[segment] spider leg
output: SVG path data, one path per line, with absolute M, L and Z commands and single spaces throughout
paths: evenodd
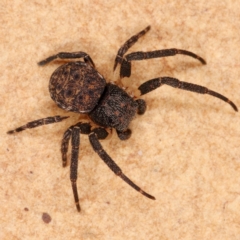
M 70 178 L 72 186 L 73 193 L 77 210 L 80 212 L 81 208 L 80 207 L 76 181 L 77 181 L 77 175 L 78 163 L 78 159 L 80 140 L 80 128 L 76 126 L 75 125 L 72 129 L 72 136 L 71 140 L 72 148 L 71 155 L 70 174 Z
M 78 160 L 80 141 L 80 133 L 83 134 L 89 134 L 91 131 L 91 125 L 88 123 L 84 123 L 80 122 L 68 128 L 65 132 L 63 136 L 61 147 L 62 159 L 62 164 L 64 168 L 67 164 L 67 155 L 68 147 L 70 139 L 71 138 L 72 151 L 71 152 L 70 174 L 70 179 L 71 181 L 74 198 L 77 210 L 79 211 L 81 210 L 80 206 L 79 201 L 77 186 L 77 180 Z M 103 128 L 99 127 L 92 130 L 92 132 L 96 134 L 99 139 L 104 139 L 108 136 L 108 132 Z
M 122 45 L 118 51 L 117 56 L 116 56 L 113 70 L 115 70 L 117 66 L 118 63 L 121 64 L 123 60 L 123 55 L 127 52 L 129 48 L 135 44 L 138 40 L 138 39 L 144 35 L 150 30 L 150 26 L 146 27 L 146 28 L 135 35 L 133 36 L 129 39 Z
M 96 128 L 95 128 L 91 131 L 94 132 L 97 136 L 97 138 L 102 140 L 107 138 L 108 134 L 109 134 L 106 130 L 106 129 L 102 127 L 98 127 Z
M 80 133 L 85 134 L 89 134 L 91 131 L 91 125 L 88 123 L 82 123 L 80 122 L 68 128 L 65 132 L 63 136 L 61 147 L 62 157 L 62 161 L 63 167 L 65 167 L 67 162 L 67 154 L 70 137 L 71 137 L 71 146 L 72 148 L 71 153 L 70 174 L 70 181 L 71 181 L 74 198 L 77 210 L 80 211 L 81 209 L 80 207 L 78 194 L 77 187 L 77 180 L 78 160 L 80 141 Z
M 73 127 L 77 126 L 78 127 L 80 128 L 82 134 L 89 134 L 91 130 L 91 125 L 88 123 L 82 123 L 80 122 L 70 127 L 64 132 L 61 145 L 62 161 L 62 166 L 65 167 L 66 167 L 67 163 L 67 155 L 69 143 L 70 137 L 71 139 Z
M 156 58 L 166 57 L 170 56 L 174 56 L 178 54 L 185 55 L 192 57 L 198 60 L 203 64 L 206 64 L 206 61 L 204 59 L 192 52 L 184 50 L 172 48 L 172 49 L 155 50 L 155 51 L 144 52 L 140 51 L 131 53 L 126 55 L 122 61 L 120 71 L 120 76 L 121 78 L 126 77 L 130 77 L 131 73 L 131 61 L 136 61 L 149 59 Z
M 155 197 L 152 196 L 144 191 L 134 183 L 126 176 L 124 175 L 122 171 L 118 166 L 112 159 L 104 150 L 102 147 L 102 146 L 98 139 L 97 135 L 93 132 L 92 131 L 89 135 L 89 140 L 94 150 L 99 156 L 107 165 L 116 175 L 120 177 L 133 188 L 145 196 L 151 199 L 155 200 Z
M 44 125 L 53 123 L 60 122 L 65 119 L 69 117 L 70 116 L 55 116 L 53 117 L 49 117 L 36 120 L 29 122 L 28 123 L 13 130 L 8 131 L 7 134 L 13 134 L 13 133 L 22 131 L 26 129 L 38 127 Z
M 61 52 L 57 54 L 49 57 L 44 60 L 41 61 L 37 64 L 41 66 L 42 66 L 49 63 L 50 62 L 56 59 L 71 59 L 80 58 L 84 58 L 84 61 L 93 67 L 95 67 L 95 65 L 91 58 L 87 53 L 83 52 Z
M 172 87 L 190 91 L 202 94 L 208 94 L 215 97 L 220 99 L 226 102 L 231 105 L 232 108 L 236 111 L 238 111 L 238 109 L 236 105 L 230 100 L 226 97 L 217 92 L 210 90 L 207 88 L 206 87 L 191 83 L 180 81 L 178 79 L 170 77 L 162 77 L 158 78 L 152 79 L 140 85 L 138 89 L 140 90 L 141 94 L 142 95 L 143 95 L 163 85 L 164 84 L 168 85 Z
M 192 57 L 198 60 L 203 64 L 206 64 L 206 61 L 202 58 L 194 53 L 189 51 L 180 49 L 173 48 L 171 49 L 165 49 L 152 51 L 144 52 L 140 51 L 131 53 L 126 55 L 125 57 L 127 61 L 131 61 L 144 60 L 154 58 L 159 58 L 163 57 L 174 56 L 178 54 L 185 55 Z
M 73 126 L 72 126 L 68 128 L 65 132 L 63 136 L 62 142 L 61 145 L 62 161 L 62 166 L 65 167 L 66 167 L 67 163 L 67 155 L 69 143 L 70 138 L 72 135 Z

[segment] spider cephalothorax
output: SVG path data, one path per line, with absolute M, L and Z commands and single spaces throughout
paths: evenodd
M 151 199 L 156 199 L 141 189 L 128 178 L 101 146 L 99 139 L 105 139 L 108 135 L 107 128 L 115 129 L 120 139 L 125 140 L 131 136 L 131 131 L 128 127 L 130 123 L 136 114 L 143 114 L 146 109 L 146 104 L 144 100 L 139 98 L 134 98 L 121 88 L 113 83 L 107 83 L 103 76 L 97 71 L 93 62 L 89 55 L 84 52 L 62 52 L 47 58 L 39 63 L 39 65 L 44 65 L 56 59 L 84 59 L 84 61 L 78 61 L 66 63 L 55 70 L 50 79 L 49 88 L 51 97 L 60 108 L 80 114 L 87 114 L 93 122 L 100 126 L 93 128 L 90 123 L 79 122 L 68 128 L 64 133 L 61 145 L 62 159 L 62 163 L 64 167 L 67 165 L 67 154 L 70 138 L 72 148 L 71 152 L 70 171 L 70 178 L 77 210 L 80 211 L 80 207 L 76 181 L 77 181 L 78 153 L 79 155 L 80 134 L 88 134 L 90 142 L 94 150 L 99 156 L 117 176 L 121 177 L 125 182 L 145 196 Z M 177 49 L 170 49 L 158 50 L 147 52 L 134 52 L 124 56 L 128 49 L 142 36 L 151 29 L 149 25 L 148 27 L 130 38 L 119 50 L 115 59 L 114 71 L 119 63 L 120 65 L 120 77 L 130 77 L 131 73 L 131 61 L 172 56 L 179 54 L 190 56 L 198 60 L 203 64 L 206 64 L 205 60 L 193 53 L 185 50 Z M 226 97 L 205 87 L 191 83 L 183 82 L 171 77 L 161 77 L 149 80 L 139 86 L 140 95 L 143 95 L 165 84 L 169 86 L 203 94 L 208 94 L 216 97 L 230 104 L 235 111 L 238 111 L 236 105 Z M 14 130 L 8 131 L 8 134 L 19 132 L 28 128 L 32 128 L 51 123 L 59 122 L 67 118 L 67 116 L 55 116 L 41 119 L 30 122 Z

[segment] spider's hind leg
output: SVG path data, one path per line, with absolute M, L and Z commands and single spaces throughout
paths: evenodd
M 131 76 L 131 61 L 147 60 L 148 59 L 159 58 L 178 55 L 176 54 L 186 55 L 196 59 L 202 63 L 202 64 L 206 64 L 206 61 L 201 57 L 194 53 L 193 52 L 181 49 L 177 49 L 175 48 L 158 50 L 143 52 L 144 51 L 133 52 L 124 56 L 124 55 L 128 50 L 131 46 L 137 42 L 139 38 L 146 34 L 150 29 L 150 25 L 140 32 L 133 36 L 124 43 L 119 50 L 115 59 L 114 68 L 113 67 L 114 71 L 119 63 L 120 65 L 120 78 L 129 77 Z
M 147 26 L 147 27 L 135 35 L 134 35 L 123 44 L 118 51 L 117 56 L 116 56 L 114 65 L 113 70 L 115 70 L 118 64 L 122 64 L 123 62 L 123 55 L 127 52 L 129 48 L 133 46 L 138 40 L 138 39 L 144 35 L 149 31 L 151 27 L 149 26 Z
M 29 122 L 28 123 L 13 130 L 8 131 L 7 134 L 13 134 L 13 133 L 22 131 L 28 129 L 38 127 L 44 125 L 50 124 L 58 122 L 60 122 L 65 119 L 70 117 L 68 116 L 55 116 L 53 117 L 49 117 L 36 120 Z
M 178 55 L 176 54 L 186 55 L 196 59 L 205 65 L 207 63 L 206 62 L 203 58 L 192 52 L 180 49 L 173 48 L 171 49 L 167 49 L 159 50 L 144 52 L 140 51 L 131 53 L 126 55 L 122 61 L 120 69 L 120 78 L 129 77 L 131 76 L 131 61 L 137 61 L 150 59 L 166 57 L 173 56 Z
M 85 62 L 93 67 L 95 67 L 95 65 L 93 61 L 89 55 L 87 53 L 83 52 L 61 52 L 59 53 L 51 56 L 39 62 L 38 65 L 42 66 L 47 64 L 52 61 L 56 59 L 71 59 L 84 58 L 84 60 Z

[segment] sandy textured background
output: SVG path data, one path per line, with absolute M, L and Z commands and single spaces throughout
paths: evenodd
M 82 138 L 78 185 L 82 210 L 80 214 L 75 209 L 69 177 L 69 168 L 61 168 L 60 142 L 65 129 L 79 120 L 79 115 L 68 113 L 58 108 L 50 98 L 48 91 L 48 80 L 51 74 L 58 65 L 53 63 L 45 67 L 37 67 L 37 62 L 60 51 L 86 51 L 94 59 L 97 68 L 108 80 L 117 79 L 118 73 L 112 72 L 114 58 L 120 45 L 131 36 L 150 24 L 153 29 L 130 50 L 151 50 L 175 47 L 192 51 L 206 59 L 208 64 L 203 66 L 193 59 L 183 56 L 133 63 L 133 73 L 131 79 L 124 79 L 124 83 L 136 87 L 148 79 L 160 76 L 173 76 L 182 80 L 204 85 L 227 96 L 240 106 L 239 90 L 240 86 L 240 8 L 239 1 L 232 0 L 174 1 L 132 1 L 46 1 L 11 1 L 1 0 L 0 5 L 0 105 L 1 122 L 0 129 L 0 207 L 0 239 L 160 239 L 205 239 L 240 239 L 240 115 L 232 110 L 229 105 L 215 98 L 182 91 L 165 86 L 143 97 L 148 103 L 148 110 L 146 114 L 134 120 L 130 126 L 133 132 L 132 138 L 125 142 L 121 142 L 114 133 L 109 140 L 102 142 L 106 150 L 115 160 L 129 177 L 145 190 L 156 197 L 157 201 L 152 201 L 133 190 L 111 172 L 92 150 L 85 135 Z M 72 116 L 66 121 L 13 135 L 7 135 L 6 131 L 36 119 L 57 114 Z M 42 213 L 47 213 L 53 218 L 49 224 L 43 222 Z

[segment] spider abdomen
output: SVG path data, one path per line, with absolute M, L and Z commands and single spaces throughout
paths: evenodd
M 114 128 L 119 131 L 123 131 L 127 129 L 129 124 L 132 120 L 137 112 L 138 105 L 134 99 L 129 95 L 121 88 L 114 84 L 108 83 L 98 104 L 89 114 L 89 118 L 97 124 L 104 127 L 110 127 Z
M 56 69 L 50 78 L 49 87 L 50 94 L 52 99 L 56 102 L 59 107 L 68 111 L 71 111 L 79 113 L 87 113 L 91 111 L 97 104 L 103 92 L 106 85 L 105 79 L 91 66 L 83 62 L 77 61 L 79 62 L 71 62 L 63 65 Z

